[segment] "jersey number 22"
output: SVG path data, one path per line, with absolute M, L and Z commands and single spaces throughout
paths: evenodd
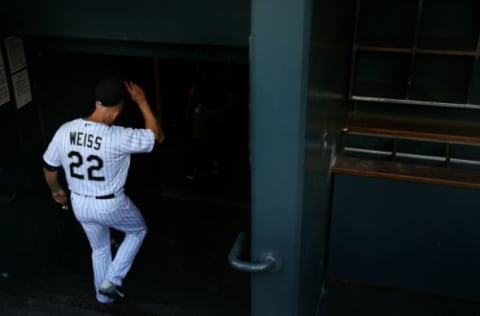
M 78 170 L 84 163 L 88 163 L 87 172 L 86 176 L 88 180 L 99 181 L 104 181 L 105 177 L 99 175 L 99 173 L 103 167 L 103 160 L 99 157 L 95 155 L 88 155 L 85 160 L 80 153 L 76 151 L 70 151 L 68 155 L 69 158 L 73 159 L 69 166 L 70 168 L 70 176 L 76 178 L 81 179 L 85 179 L 85 175 L 79 172 Z

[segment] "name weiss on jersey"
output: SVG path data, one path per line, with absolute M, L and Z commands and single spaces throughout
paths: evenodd
M 70 132 L 70 144 L 73 145 L 81 146 L 96 149 L 94 150 L 99 150 L 101 146 L 102 142 L 102 137 L 91 134 L 80 132 Z

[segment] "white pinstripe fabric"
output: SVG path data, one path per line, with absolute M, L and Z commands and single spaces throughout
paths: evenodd
M 123 280 L 130 269 L 144 239 L 147 229 L 143 218 L 139 210 L 123 192 L 132 153 L 150 152 L 153 148 L 155 141 L 152 131 L 145 129 L 136 129 L 117 126 L 110 126 L 81 119 L 77 119 L 64 124 L 58 129 L 43 156 L 44 161 L 51 166 L 63 167 L 69 188 L 72 193 L 71 198 L 72 207 L 77 219 L 81 224 L 88 238 L 92 251 L 92 262 L 94 274 L 94 283 L 97 295 L 97 300 L 101 302 L 110 302 L 113 300 L 97 293 L 99 286 L 105 279 L 117 285 L 122 285 Z M 125 237 L 112 261 L 110 237 L 110 227 L 125 233 Z M 107 199 L 98 199 L 94 196 L 103 196 L 115 193 L 115 198 Z
M 84 195 L 93 196 L 101 196 L 122 191 L 125 184 L 130 164 L 130 154 L 135 153 L 150 152 L 153 148 L 155 141 L 153 132 L 147 129 L 136 129 L 117 126 L 110 126 L 81 119 L 76 119 L 62 125 L 57 131 L 43 156 L 44 161 L 52 166 L 63 166 L 70 191 Z M 98 178 L 103 180 L 94 180 L 91 176 Z
M 113 283 L 121 286 L 125 277 L 132 266 L 135 257 L 139 250 L 147 231 L 146 225 L 140 212 L 133 202 L 124 194 L 120 194 L 119 196 L 112 199 L 100 200 L 90 197 L 86 197 L 75 194 L 72 194 L 71 199 L 73 210 L 77 219 L 81 224 L 88 238 L 92 251 L 92 261 L 94 276 L 94 284 L 97 295 L 97 299 L 101 302 L 110 302 L 110 299 L 98 293 L 99 285 L 106 279 Z M 112 261 L 110 237 L 110 227 L 126 234 L 116 254 Z M 94 204 L 92 200 L 96 200 Z

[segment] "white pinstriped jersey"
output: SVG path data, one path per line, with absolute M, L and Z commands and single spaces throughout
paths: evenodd
M 154 133 L 150 130 L 129 128 L 93 122 L 79 118 L 65 123 L 58 129 L 43 156 L 44 161 L 49 165 L 55 167 L 63 167 L 70 191 L 87 196 L 102 196 L 123 191 L 127 176 L 130 163 L 130 155 L 134 153 L 151 152 L 155 143 Z

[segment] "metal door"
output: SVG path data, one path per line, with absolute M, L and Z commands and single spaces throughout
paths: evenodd
M 302 176 L 306 90 L 306 80 L 307 46 L 305 32 L 306 0 L 290 0 L 272 1 L 252 1 L 252 34 L 250 43 L 251 85 L 251 128 L 252 210 L 251 236 L 239 236 L 230 258 L 233 265 L 237 268 L 252 272 L 251 304 L 252 316 L 285 315 L 296 315 L 298 301 L 300 241 L 300 212 L 302 200 Z M 250 237 L 251 245 L 251 263 L 236 261 L 244 237 Z

